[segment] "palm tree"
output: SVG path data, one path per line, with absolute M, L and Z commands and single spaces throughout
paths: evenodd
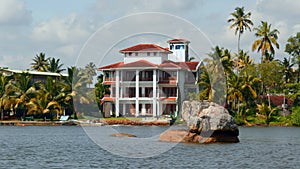
M 265 121 L 268 126 L 270 122 L 270 120 L 273 114 L 277 112 L 278 109 L 275 107 L 276 108 L 271 108 L 271 107 L 264 103 L 263 102 L 260 106 L 258 103 L 257 107 L 258 113 L 256 113 L 257 116 L 263 118 Z
M 19 74 L 15 74 L 15 82 L 9 84 L 6 90 L 11 91 L 11 95 L 16 98 L 15 109 L 21 113 L 23 117 L 26 115 L 26 104 L 30 102 L 30 99 L 34 98 L 36 95 L 36 89 L 35 84 L 32 83 L 31 76 L 27 73 L 23 73 Z
M 33 58 L 33 63 L 31 63 L 33 71 L 34 70 L 46 72 L 48 69 L 49 64 L 48 63 L 48 59 L 45 58 L 45 53 L 41 53 L 37 55 L 36 55 L 34 59 Z
M 256 30 L 255 36 L 259 38 L 260 39 L 255 40 L 252 46 L 252 51 L 256 50 L 257 48 L 257 52 L 261 51 L 262 56 L 261 61 L 262 63 L 264 57 L 268 54 L 275 55 L 275 51 L 273 45 L 275 45 L 277 49 L 279 49 L 279 45 L 277 41 L 279 32 L 277 29 L 271 30 L 271 24 L 266 23 L 268 22 L 261 21 L 261 25 L 258 27 L 253 29 Z
M 87 81 L 88 78 L 82 69 L 79 69 L 75 67 L 70 67 L 72 68 L 68 68 L 68 76 L 63 78 L 64 81 L 63 86 L 63 92 L 67 93 L 67 97 L 66 95 L 65 100 L 68 109 L 69 109 L 73 112 L 75 120 L 77 117 L 76 108 L 73 106 L 75 106 L 74 103 L 89 103 L 90 101 L 90 99 L 85 95 L 87 94 L 85 88 Z
M 235 74 L 230 74 L 230 76 L 228 80 L 227 99 L 228 102 L 233 102 L 234 104 L 234 110 L 237 106 L 238 112 L 239 112 L 239 105 L 240 101 L 243 101 L 244 96 L 243 98 L 242 87 L 242 79 L 238 76 Z M 236 101 L 238 101 L 238 107 L 237 105 L 236 107 Z
M 241 50 L 240 51 L 237 55 L 237 59 L 236 59 L 234 64 L 236 68 L 238 71 L 243 69 L 253 64 L 253 59 L 249 57 L 251 56 L 248 55 L 248 52 L 243 52 L 245 51 Z
M 244 30 L 250 29 L 248 30 L 251 31 L 251 27 L 253 24 L 251 20 L 250 21 L 251 12 L 245 13 L 244 11 L 244 7 L 236 7 L 234 12 L 232 13 L 231 14 L 232 18 L 228 19 L 228 22 L 230 22 L 233 24 L 230 27 L 230 29 L 235 28 L 235 35 L 236 35 L 238 31 L 238 53 L 240 50 L 240 37 L 243 32 L 244 34 Z
M 49 59 L 48 60 L 49 63 L 47 64 L 49 65 L 47 70 L 50 72 L 56 73 L 60 73 L 66 69 L 62 69 L 63 64 L 58 63 L 60 62 L 60 59 L 51 58 Z
M 85 66 L 85 70 L 84 70 L 87 77 L 88 77 L 87 81 L 87 85 L 88 83 L 89 85 L 93 83 L 93 77 L 97 75 L 96 72 L 96 67 L 94 63 L 91 62 Z
M 199 99 L 202 100 L 207 100 L 212 101 L 213 97 L 213 92 L 210 79 L 209 75 L 207 71 L 204 66 L 201 66 L 201 70 L 203 70 L 199 76 L 199 82 L 197 84 L 200 88 Z
M 40 92 L 39 90 L 37 97 L 30 99 L 30 100 L 26 105 L 26 106 L 28 110 L 27 114 L 34 114 L 32 115 L 41 114 L 39 113 L 45 114 L 50 113 L 51 121 L 53 118 L 53 113 L 60 113 L 61 111 L 61 107 L 58 102 L 54 100 L 50 100 L 50 93 L 44 92 L 46 91 L 41 90 Z
M 11 79 L 11 77 L 6 76 L 1 73 L 0 74 L 0 105 L 1 117 L 0 119 L 3 120 L 4 115 L 4 111 L 5 103 L 7 103 L 6 101 L 8 98 L 6 92 L 7 91 L 6 88 L 9 83 L 9 82 Z
M 285 83 L 287 83 L 291 82 L 293 69 L 292 67 L 295 65 L 292 63 L 291 64 L 290 57 L 288 60 L 285 56 L 284 59 L 281 63 L 284 69 L 284 79 Z
M 246 101 L 246 105 L 248 102 L 249 98 L 251 98 L 251 97 L 255 99 L 257 96 L 256 87 L 258 87 L 258 85 L 261 81 L 260 78 L 250 75 L 249 75 L 246 73 L 245 73 L 242 80 L 242 84 L 241 88 L 243 92 L 244 97 Z

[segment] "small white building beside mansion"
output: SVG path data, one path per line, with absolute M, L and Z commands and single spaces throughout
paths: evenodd
M 198 92 L 198 88 L 195 84 L 199 73 L 199 69 L 201 62 L 189 62 L 189 41 L 182 39 L 173 39 L 168 41 L 169 48 L 165 48 L 152 44 L 140 44 L 120 50 L 120 53 L 124 54 L 124 61 L 115 63 L 98 68 L 98 70 L 103 72 L 104 76 L 103 84 L 109 85 L 110 93 L 103 98 L 104 110 L 106 115 L 110 115 L 115 114 L 116 117 L 121 116 L 151 116 L 155 117 L 163 115 L 176 114 L 180 112 L 181 103 L 188 98 L 188 94 L 194 92 Z

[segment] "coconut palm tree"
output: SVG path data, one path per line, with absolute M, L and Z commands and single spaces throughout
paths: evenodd
M 202 100 L 207 100 L 212 101 L 213 97 L 213 92 L 210 79 L 209 75 L 207 71 L 204 66 L 201 66 L 201 70 L 203 70 L 199 76 L 199 82 L 197 84 L 200 88 L 199 99 Z
M 239 113 L 239 105 L 240 101 L 243 101 L 244 97 L 243 98 L 242 87 L 242 80 L 238 75 L 234 74 L 230 74 L 229 78 L 228 79 L 227 99 L 228 102 L 233 102 L 233 108 L 235 109 L 237 108 Z M 235 102 L 238 101 L 238 103 Z
M 253 29 L 256 31 L 255 36 L 259 38 L 260 39 L 255 40 L 252 46 L 252 51 L 256 50 L 257 48 L 257 52 L 261 51 L 262 56 L 261 61 L 262 62 L 264 56 L 265 58 L 266 54 L 275 55 L 275 51 L 273 45 L 275 45 L 277 49 L 279 49 L 279 45 L 277 41 L 278 37 L 278 35 L 280 32 L 276 29 L 271 30 L 271 25 L 264 21 L 261 21 L 261 25 Z
M 290 83 L 292 79 L 293 69 L 292 67 L 294 66 L 293 62 L 292 64 L 290 58 L 286 58 L 285 56 L 283 61 L 281 61 L 281 63 L 284 69 L 284 79 L 285 83 Z
M 87 77 L 87 84 L 90 85 L 93 83 L 93 77 L 97 75 L 96 72 L 96 67 L 94 63 L 90 62 L 90 63 L 86 65 L 84 70 Z
M 41 54 L 37 54 L 33 60 L 33 63 L 31 63 L 32 67 L 33 70 L 45 72 L 47 71 L 49 66 L 48 59 L 49 58 L 45 58 L 45 53 L 39 53 Z
M 250 75 L 249 75 L 246 73 L 244 73 L 244 76 L 242 78 L 242 84 L 241 88 L 243 92 L 244 97 L 246 101 L 246 105 L 248 102 L 249 98 L 251 98 L 251 97 L 255 99 L 256 97 L 257 99 L 257 92 L 256 88 L 259 87 L 260 82 L 261 82 L 260 78 Z
M 4 74 L 0 73 L 0 107 L 1 117 L 0 119 L 3 120 L 4 113 L 5 107 L 7 103 L 8 97 L 6 96 L 8 96 L 6 92 L 7 90 L 6 91 L 7 85 L 8 85 L 10 80 L 11 80 L 11 77 L 3 75 Z
M 61 107 L 58 102 L 54 100 L 50 100 L 50 93 L 45 92 L 44 90 L 40 90 L 35 98 L 31 98 L 29 102 L 27 104 L 26 102 L 26 107 L 28 110 L 27 114 L 35 115 L 38 114 L 42 113 L 43 114 L 50 114 L 51 120 L 53 119 L 53 113 L 57 113 L 57 114 L 61 112 Z
M 234 12 L 232 13 L 231 14 L 232 18 L 228 19 L 228 22 L 232 23 L 230 27 L 230 29 L 235 28 L 235 36 L 238 32 L 238 53 L 240 50 L 240 39 L 241 33 L 242 35 L 247 28 L 250 32 L 251 30 L 251 26 L 253 26 L 253 24 L 251 20 L 250 21 L 251 12 L 244 13 L 244 7 L 236 7 Z
M 91 100 L 86 96 L 87 92 L 86 87 L 88 77 L 87 76 L 82 69 L 79 69 L 75 67 L 70 67 L 72 68 L 68 68 L 68 76 L 64 77 L 63 80 L 63 92 L 67 93 L 67 97 L 66 95 L 65 100 L 68 109 L 69 109 L 73 112 L 75 120 L 77 118 L 76 109 L 75 105 L 73 104 L 84 103 L 89 103 Z
M 36 96 L 37 92 L 36 88 L 34 83 L 32 82 L 31 77 L 28 73 L 26 73 L 22 72 L 24 73 L 14 75 L 15 80 L 16 81 L 9 84 L 6 90 L 11 91 L 11 96 L 16 98 L 15 101 L 15 109 L 21 113 L 23 117 L 26 115 L 26 104 L 30 102 L 30 99 L 34 98 Z
M 62 69 L 63 64 L 59 63 L 60 61 L 60 59 L 50 58 L 48 60 L 49 63 L 47 64 L 49 65 L 47 70 L 50 72 L 56 73 L 60 73 L 66 69 Z
M 249 57 L 251 56 L 248 55 L 248 52 L 243 52 L 245 51 L 241 50 L 240 51 L 237 55 L 236 53 L 237 58 L 236 56 L 237 59 L 234 62 L 234 64 L 236 68 L 238 71 L 243 69 L 247 67 L 248 66 L 253 64 L 253 59 Z

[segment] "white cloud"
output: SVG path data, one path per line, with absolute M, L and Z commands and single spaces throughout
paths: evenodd
M 272 15 L 277 18 L 281 19 L 282 18 L 288 18 L 296 16 L 299 16 L 300 6 L 300 1 L 298 0 L 257 0 L 257 10 L 260 12 L 267 14 Z
M 26 7 L 25 3 L 19 0 L 1 0 L 0 3 L 0 25 L 25 25 L 31 23 L 32 19 L 31 11 L 29 11 Z
M 86 39 L 90 34 L 90 33 L 84 22 L 81 21 L 76 14 L 72 14 L 65 18 L 54 18 L 48 21 L 47 21 L 40 23 L 34 27 L 32 34 L 32 39 L 39 42 L 43 42 L 52 43 L 54 42 L 58 44 L 75 43 L 82 42 L 82 40 L 86 40 Z
M 291 36 L 293 36 L 298 32 L 300 32 L 300 24 L 297 24 L 292 27 L 292 31 L 293 35 Z

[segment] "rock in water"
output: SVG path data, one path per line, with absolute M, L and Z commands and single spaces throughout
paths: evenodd
M 236 124 L 233 118 L 224 107 L 212 102 L 204 101 L 184 101 L 182 107 L 182 118 L 186 121 L 188 129 L 187 131 L 178 130 L 170 131 L 170 130 L 165 132 L 160 135 L 160 141 L 183 142 L 205 143 L 224 142 L 235 142 L 233 143 L 239 142 L 238 136 L 239 134 L 238 126 Z
M 117 137 L 137 137 L 135 135 L 126 133 L 114 133 L 116 134 L 112 134 L 112 136 Z

